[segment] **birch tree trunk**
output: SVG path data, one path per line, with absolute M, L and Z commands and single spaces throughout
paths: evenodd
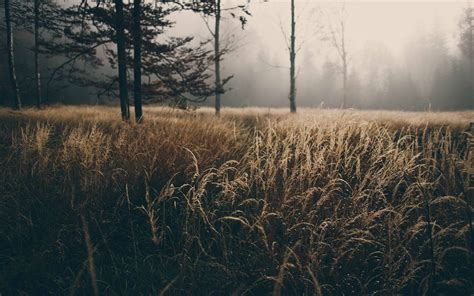
M 21 101 L 18 88 L 16 76 L 15 67 L 14 56 L 13 33 L 11 25 L 10 6 L 10 0 L 4 0 L 4 4 L 6 28 L 7 48 L 7 54 L 9 74 L 10 83 L 13 99 L 13 105 L 15 109 L 20 110 L 21 108 Z

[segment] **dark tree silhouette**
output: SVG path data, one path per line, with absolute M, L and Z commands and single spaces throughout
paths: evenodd
M 141 31 L 141 0 L 134 0 L 133 7 L 133 36 L 134 58 L 134 98 L 135 114 L 136 122 L 141 122 L 142 118 L 142 99 L 141 90 L 142 84 L 141 77 L 142 73 L 141 66 L 141 40 L 142 36 Z
M 126 46 L 124 22 L 123 1 L 121 0 L 115 0 L 115 25 L 116 33 L 117 55 L 118 68 L 119 82 L 119 88 L 121 109 L 122 119 L 125 121 L 129 121 L 130 117 L 128 94 L 127 71 L 127 63 Z
M 141 116 L 141 101 L 170 101 L 183 107 L 189 101 L 201 102 L 205 100 L 214 93 L 214 89 L 209 86 L 208 81 L 210 77 L 209 69 L 213 62 L 213 58 L 205 43 L 194 44 L 192 37 L 163 37 L 165 32 L 175 24 L 168 19 L 171 14 L 183 9 L 180 5 L 144 2 L 139 5 L 115 1 L 111 3 L 103 1 L 95 3 L 84 1 L 79 4 L 49 12 L 49 17 L 56 20 L 50 31 L 45 27 L 47 39 L 41 40 L 40 52 L 50 56 L 63 56 L 63 61 L 52 69 L 46 83 L 47 91 L 55 80 L 64 80 L 82 86 L 97 89 L 98 98 L 120 96 L 123 118 L 129 120 L 128 93 L 133 90 L 135 105 L 135 114 L 138 120 Z M 133 84 L 127 80 L 133 68 Z M 110 70 L 110 67 L 119 71 L 114 76 Z M 120 32 L 123 22 L 123 37 Z
M 40 0 L 34 0 L 34 56 L 35 76 L 35 80 L 36 102 L 37 108 L 41 108 L 41 100 L 42 102 L 41 95 L 41 79 L 39 67 L 39 29 L 40 23 L 39 25 L 40 13 Z
M 216 115 L 220 115 L 221 103 L 221 95 L 222 91 L 220 67 L 221 58 L 220 47 L 220 35 L 221 13 L 221 0 L 215 0 L 215 21 L 214 40 L 214 44 L 215 66 L 215 90 L 216 94 L 215 103 L 215 109 Z

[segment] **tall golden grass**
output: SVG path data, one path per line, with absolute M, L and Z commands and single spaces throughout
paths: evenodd
M 273 109 L 224 109 L 221 118 L 215 118 L 209 108 L 187 113 L 153 106 L 145 109 L 145 122 L 140 125 L 121 123 L 117 110 L 109 107 L 56 107 L 51 109 L 16 112 L 0 108 L 0 218 L 0 294 L 121 294 L 326 295 L 468 295 L 474 292 L 473 250 L 470 241 L 474 236 L 469 220 L 472 210 L 458 164 L 468 151 L 465 128 L 474 117 L 474 112 L 432 113 L 303 109 L 297 116 Z

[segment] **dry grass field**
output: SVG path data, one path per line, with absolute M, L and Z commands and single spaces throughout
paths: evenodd
M 22 111 L 0 110 L 0 294 L 5 295 L 189 295 L 472 295 L 474 288 L 473 237 L 470 206 L 459 165 L 467 153 L 466 129 L 474 117 L 474 112 L 438 113 L 302 109 L 296 116 L 282 110 L 252 108 L 223 110 L 221 118 L 214 118 L 211 108 L 188 112 L 156 107 L 145 108 L 145 122 L 141 125 L 121 123 L 118 108 L 76 106 Z

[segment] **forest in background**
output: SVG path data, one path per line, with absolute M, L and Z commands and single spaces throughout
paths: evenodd
M 443 25 L 434 21 L 425 25 L 423 30 L 414 27 L 401 56 L 381 42 L 367 42 L 357 48 L 349 46 L 355 42 L 349 32 L 354 20 L 353 8 L 364 4 L 349 3 L 342 14 L 342 3 L 313 5 L 296 1 L 295 58 L 295 93 L 297 106 L 338 108 L 342 106 L 345 92 L 347 99 L 346 107 L 365 109 L 426 110 L 456 110 L 473 108 L 471 64 L 472 30 L 469 4 L 457 5 L 459 12 L 451 25 L 456 28 L 455 32 L 446 31 Z M 220 60 L 224 85 L 220 91 L 223 105 L 236 107 L 253 106 L 286 107 L 291 87 L 290 78 L 290 47 L 284 58 L 285 40 L 290 40 L 291 27 L 282 12 L 290 13 L 290 4 L 258 1 L 249 4 L 245 1 L 223 1 L 222 8 L 233 8 L 222 13 L 221 27 Z M 169 71 L 176 63 L 149 59 L 147 63 L 163 64 L 150 70 L 143 79 L 144 102 L 173 102 L 185 100 L 194 104 L 213 105 L 216 94 L 214 56 L 212 32 L 215 28 L 215 10 L 186 9 L 174 3 L 160 4 L 167 8 L 158 14 L 156 22 L 162 28 L 154 33 L 154 44 L 159 46 L 148 49 L 150 55 L 159 55 L 166 46 L 178 46 L 172 36 L 188 41 L 168 53 L 168 58 L 177 59 L 180 50 L 193 49 L 207 56 L 190 55 L 178 66 L 190 70 L 200 63 L 200 68 L 187 73 L 187 78 L 181 79 L 176 71 Z M 94 54 L 70 64 L 56 73 L 50 82 L 51 75 L 59 65 L 78 52 L 78 47 L 71 51 L 61 43 L 74 40 L 59 28 L 68 24 L 55 22 L 58 27 L 51 26 L 52 17 L 40 22 L 40 66 L 42 77 L 42 95 L 48 103 L 82 104 L 109 103 L 117 102 L 119 84 L 109 85 L 116 75 L 113 44 L 98 46 Z M 34 42 L 31 20 L 34 0 L 16 8 L 13 0 L 12 14 L 27 10 L 26 17 L 14 19 L 15 51 L 21 96 L 26 104 L 34 104 L 35 99 L 30 90 L 34 84 L 31 73 L 33 69 Z M 279 13 L 277 18 L 271 20 L 277 35 L 265 41 L 252 26 L 261 22 L 262 12 L 267 6 Z M 0 45 L 2 65 L 0 69 L 2 91 L 0 101 L 7 105 L 9 91 L 6 62 L 5 47 Z M 333 42 L 333 37 L 339 40 L 347 39 L 346 71 L 339 53 L 341 42 Z M 49 1 L 40 14 L 51 13 L 54 1 Z M 61 8 L 65 9 L 75 5 L 74 1 L 60 1 Z M 343 21 L 348 32 L 345 37 L 338 21 Z M 133 52 L 130 39 L 127 51 L 131 60 Z M 182 82 L 194 75 L 194 85 Z M 161 72 L 159 77 L 151 73 L 157 69 Z M 195 18 L 186 26 L 183 20 Z M 270 40 L 276 44 L 259 44 Z M 104 22 L 103 29 L 113 24 Z M 128 77 L 133 77 L 130 66 Z M 411 9 L 408 4 L 402 9 Z M 210 33 L 205 28 L 213 27 Z M 248 50 L 256 53 L 247 55 Z M 0 41 L 5 43 L 4 35 Z

